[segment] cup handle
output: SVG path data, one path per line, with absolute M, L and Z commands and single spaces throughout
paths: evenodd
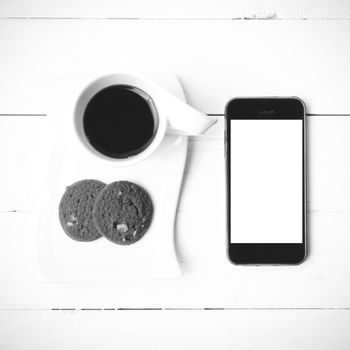
M 167 97 L 171 99 L 168 105 L 170 110 L 167 115 L 168 125 L 167 133 L 174 134 L 190 135 L 195 136 L 199 136 L 203 134 L 212 126 L 217 122 L 217 118 L 209 117 L 205 114 L 200 112 L 187 104 L 183 102 L 179 99 L 171 95 Z

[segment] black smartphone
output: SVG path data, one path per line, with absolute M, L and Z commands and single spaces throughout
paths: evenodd
M 269 98 L 234 98 L 227 103 L 225 111 L 225 152 L 226 158 L 227 200 L 228 256 L 230 261 L 236 264 L 300 264 L 306 259 L 306 157 L 305 106 L 301 99 L 294 97 L 273 97 Z

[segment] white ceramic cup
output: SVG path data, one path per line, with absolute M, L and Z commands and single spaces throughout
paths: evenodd
M 179 99 L 170 93 L 160 85 L 145 75 L 134 71 L 123 71 L 102 77 L 94 81 L 86 87 L 78 99 L 75 110 L 75 125 L 78 136 L 85 146 L 94 153 L 102 157 L 110 160 L 119 165 L 131 165 L 141 161 L 148 157 L 158 148 L 166 134 L 189 135 L 201 135 L 209 128 L 216 123 L 216 119 L 208 116 L 196 110 Z M 153 139 L 150 143 L 144 150 L 137 154 L 126 158 L 112 158 L 104 155 L 96 150 L 89 142 L 84 132 L 83 125 L 84 112 L 87 105 L 93 96 L 103 89 L 113 85 L 125 85 L 135 87 L 143 91 L 150 96 L 157 111 L 157 127 Z

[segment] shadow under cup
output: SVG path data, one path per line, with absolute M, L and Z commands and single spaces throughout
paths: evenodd
M 82 119 L 83 132 L 89 144 L 100 153 L 108 157 L 116 159 L 126 159 L 137 155 L 144 151 L 152 142 L 157 132 L 159 119 L 156 107 L 151 97 L 144 91 L 134 86 L 117 84 L 105 87 L 100 90 L 89 99 L 83 112 Z

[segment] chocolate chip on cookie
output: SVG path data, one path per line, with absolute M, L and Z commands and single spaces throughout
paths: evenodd
M 148 229 L 151 223 L 153 214 L 153 206 L 152 201 L 148 193 L 141 187 L 133 183 L 125 181 L 117 181 L 106 186 L 99 194 L 96 199 L 93 210 L 93 221 L 99 233 L 114 243 L 122 245 L 128 245 L 136 242 L 141 239 Z
M 101 235 L 96 228 L 93 222 L 92 216 L 93 206 L 95 202 L 95 199 L 99 193 L 105 186 L 105 184 L 96 180 L 82 180 L 77 182 L 76 182 L 68 187 L 63 195 L 59 205 L 59 219 L 64 232 L 71 238 L 78 241 L 89 242 L 97 239 L 101 237 Z

